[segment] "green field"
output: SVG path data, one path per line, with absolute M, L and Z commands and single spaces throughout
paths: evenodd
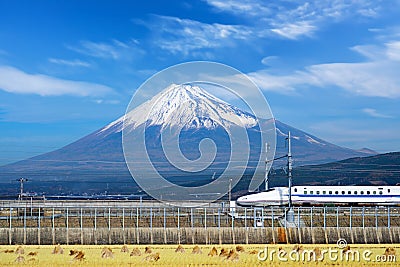
M 150 246 L 152 253 L 145 253 L 145 245 L 127 245 L 127 252 L 122 252 L 123 245 L 102 246 L 96 245 L 61 245 L 64 254 L 53 254 L 54 245 L 38 245 L 24 246 L 11 245 L 9 246 L 0 246 L 0 266 L 20 265 L 29 266 L 144 266 L 152 265 L 157 266 L 259 266 L 267 265 L 272 266 L 296 266 L 300 265 L 309 266 L 399 266 L 395 255 L 397 249 L 400 253 L 400 246 L 392 245 L 350 245 L 350 252 L 345 253 L 335 245 L 238 245 L 242 247 L 237 249 L 237 245 L 199 245 L 202 254 L 192 254 L 195 245 L 183 245 L 181 252 L 175 252 L 177 245 L 158 245 Z M 232 250 L 230 259 L 226 256 L 208 256 L 214 246 L 220 254 L 222 248 L 228 251 Z M 76 255 L 70 256 L 70 250 L 82 251 L 83 259 L 75 259 Z M 134 249 L 139 250 L 141 255 L 137 256 L 130 255 Z M 268 254 L 262 253 L 259 256 L 266 259 L 259 259 L 258 255 L 260 249 Z M 104 252 L 105 247 L 111 249 L 112 252 Z M 385 249 L 391 252 L 385 256 Z M 314 259 L 314 252 L 317 260 Z

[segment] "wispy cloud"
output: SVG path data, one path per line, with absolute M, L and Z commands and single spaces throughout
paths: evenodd
M 81 41 L 79 47 L 73 47 L 69 46 L 70 49 L 85 55 L 101 58 L 107 58 L 116 59 L 120 58 L 120 54 L 116 46 L 104 43 L 97 43 L 89 41 Z
M 272 11 L 271 7 L 266 4 L 266 1 L 241 0 L 205 0 L 209 5 L 214 7 L 216 10 L 220 11 L 227 12 L 238 15 L 245 15 L 249 16 L 256 17 L 260 16 L 260 14 L 266 15 L 270 15 Z
M 253 34 L 252 28 L 240 25 L 228 25 L 215 23 L 213 24 L 208 24 L 193 20 L 166 16 L 152 16 L 153 20 L 152 23 L 145 25 L 151 29 L 156 41 L 154 43 L 161 48 L 169 51 L 173 53 L 182 53 L 186 55 L 196 50 L 223 47 L 226 46 L 233 45 L 235 40 L 247 40 L 251 38 Z M 157 24 L 157 28 L 153 26 Z
M 276 62 L 278 61 L 279 57 L 275 56 L 269 56 L 262 58 L 261 63 L 266 66 L 268 66 L 272 65 Z
M 357 15 L 365 17 L 376 17 L 381 9 L 381 1 L 373 1 L 369 0 L 363 1 L 351 0 L 353 1 L 343 0 L 319 1 L 287 1 L 281 0 L 275 1 L 253 0 L 205 0 L 209 5 L 220 11 L 242 16 L 249 16 L 263 18 L 273 20 L 283 20 L 285 17 L 294 20 L 314 19 L 312 20 L 320 19 L 325 17 L 338 19 L 348 16 Z
M 214 58 L 211 49 L 236 46 L 241 42 L 252 43 L 256 40 L 271 38 L 281 38 L 295 40 L 305 37 L 311 37 L 324 25 L 350 18 L 354 20 L 360 17 L 372 17 L 378 14 L 380 9 L 379 2 L 375 1 L 347 1 L 343 0 L 327 1 L 314 1 L 303 3 L 292 1 L 235 0 L 204 0 L 217 12 L 223 12 L 240 17 L 241 25 L 214 23 L 208 23 L 179 17 L 152 15 L 147 21 L 135 20 L 135 22 L 144 26 L 151 30 L 152 38 L 151 43 L 174 54 L 200 56 L 204 58 Z M 81 42 L 81 47 L 74 50 L 93 56 L 116 59 L 120 58 L 118 51 L 121 47 L 125 47 L 124 43 L 120 44 L 115 42 L 111 44 L 86 42 Z
M 118 100 L 101 99 L 100 99 L 96 99 L 92 101 L 97 104 L 110 104 L 115 105 L 120 104 L 120 101 Z
M 94 42 L 85 40 L 80 42 L 80 44 L 76 46 L 67 46 L 69 49 L 84 55 L 97 58 L 119 60 L 129 60 L 142 55 L 146 52 L 138 47 L 138 41 L 133 39 L 127 42 L 122 42 L 118 40 L 113 40 L 107 43 L 105 42 Z
M 43 96 L 58 96 L 63 95 L 86 96 L 101 96 L 114 92 L 111 88 L 103 85 L 79 81 L 65 80 L 54 77 L 41 74 L 29 74 L 16 68 L 8 66 L 0 66 L 0 90 L 2 90 L 10 93 L 23 94 L 35 94 Z
M 268 70 L 262 70 L 255 72 L 248 74 L 251 79 L 262 89 L 266 91 L 270 91 L 279 93 L 284 94 L 296 94 L 298 87 L 302 85 L 307 84 L 311 85 L 311 84 L 315 85 L 319 84 L 318 80 L 313 77 L 307 73 L 299 71 L 292 74 L 284 75 L 274 75 L 269 73 Z
M 355 19 L 358 17 L 374 17 L 378 16 L 381 9 L 379 1 L 347 1 L 343 0 L 325 1 L 309 1 L 305 2 L 287 1 L 242 0 L 205 0 L 208 4 L 220 12 L 225 12 L 252 21 L 258 22 L 258 24 L 254 24 L 258 30 L 269 28 L 271 32 L 279 36 L 290 39 L 297 39 L 303 36 L 310 36 L 324 24 L 342 20 L 348 18 Z
M 365 108 L 361 110 L 363 111 L 362 112 L 372 117 L 379 118 L 393 118 L 392 116 L 386 115 L 379 112 L 375 109 L 369 108 Z
M 53 58 L 49 58 L 48 61 L 55 64 L 64 65 L 73 67 L 77 66 L 78 67 L 90 67 L 91 65 L 90 63 L 76 59 L 74 60 L 68 60 Z
M 337 86 L 358 95 L 383 97 L 388 98 L 396 98 L 400 97 L 400 78 L 397 71 L 400 67 L 399 63 L 384 60 L 382 61 L 376 61 L 357 63 L 338 63 L 314 65 L 307 68 L 308 74 L 317 78 L 323 84 Z
M 400 41 L 394 41 L 386 44 L 387 51 L 387 55 L 388 59 L 398 61 L 400 61 Z
M 293 40 L 297 39 L 301 36 L 311 36 L 317 29 L 318 28 L 309 21 L 302 21 L 295 23 L 291 23 L 279 25 L 279 27 L 277 28 L 272 28 L 271 30 L 272 32 L 277 34 L 288 39 L 293 39 Z
M 385 41 L 384 40 L 383 45 L 360 45 L 352 47 L 351 49 L 361 54 L 369 59 L 376 61 L 380 60 L 385 59 L 393 61 L 400 61 L 400 41 L 394 40 L 390 40 L 392 41 Z
M 366 57 L 366 61 L 351 63 L 338 63 L 320 64 L 308 66 L 303 69 L 284 75 L 272 75 L 266 69 L 255 72 L 249 74 L 263 90 L 274 91 L 286 93 L 295 91 L 303 86 L 317 86 L 321 87 L 334 86 L 344 89 L 354 94 L 365 96 L 391 98 L 400 98 L 400 75 L 398 75 L 398 69 L 400 69 L 400 42 L 394 41 L 390 41 L 379 45 L 362 45 L 350 48 L 354 51 Z

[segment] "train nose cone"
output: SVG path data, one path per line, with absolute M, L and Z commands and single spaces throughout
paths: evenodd
M 245 197 L 239 197 L 236 201 L 237 204 L 240 205 L 246 205 L 248 202 L 248 198 L 244 196 Z

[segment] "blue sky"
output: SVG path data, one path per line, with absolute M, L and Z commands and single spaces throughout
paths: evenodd
M 90 133 L 123 115 L 131 97 L 137 87 L 154 73 L 175 64 L 195 60 L 210 60 L 230 65 L 249 75 L 263 91 L 277 119 L 336 144 L 356 149 L 366 147 L 382 152 L 400 151 L 400 13 L 400 1 L 356 0 L 313 1 L 215 0 L 193 1 L 76 1 L 20 1 L 0 0 L 0 165 L 58 148 Z

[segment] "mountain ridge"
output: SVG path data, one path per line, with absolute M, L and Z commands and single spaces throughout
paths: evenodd
M 76 181 L 89 182 L 93 180 L 99 183 L 118 180 L 125 184 L 134 183 L 127 168 L 122 147 L 122 131 L 125 115 L 98 130 L 68 145 L 56 150 L 21 161 L 0 167 L 0 180 L 6 180 L 10 181 L 21 176 L 36 177 L 44 182 L 48 181 L 59 182 Z M 193 160 L 199 157 L 199 144 L 203 138 L 212 138 L 218 147 L 216 169 L 202 174 L 204 177 L 211 176 L 213 172 L 219 172 L 226 164 L 228 154 L 229 138 L 224 132 L 224 127 L 246 127 L 250 137 L 257 135 L 257 130 L 251 127 L 256 120 L 252 115 L 243 111 L 216 98 L 207 99 L 201 91 L 196 88 L 195 93 L 182 96 L 189 105 L 180 105 L 170 99 L 170 105 L 164 105 L 154 106 L 154 102 L 168 103 L 168 99 L 162 99 L 158 94 L 152 98 L 155 102 L 151 100 L 138 107 L 147 108 L 151 103 L 154 108 L 154 112 L 171 109 L 171 107 L 184 108 L 185 113 L 194 112 L 196 116 L 189 114 L 177 125 L 174 116 L 168 117 L 172 122 L 171 126 L 181 129 L 181 134 L 188 139 L 180 144 L 184 155 Z M 285 141 L 288 131 L 291 131 L 292 139 L 292 151 L 296 166 L 330 162 L 357 156 L 364 156 L 368 154 L 340 147 L 274 119 L 277 141 L 277 156 L 286 154 Z M 165 125 L 157 123 L 164 122 L 167 117 L 159 116 L 165 114 L 155 114 L 156 120 L 136 116 L 138 109 L 134 109 L 127 114 L 130 118 L 124 122 L 129 127 L 134 127 L 140 124 L 148 127 L 153 143 L 157 145 L 159 141 L 159 133 Z M 159 157 L 159 147 L 155 147 L 149 153 L 155 155 L 155 160 L 165 160 Z M 172 179 L 183 180 L 185 173 L 174 173 Z M 263 161 L 258 155 L 250 155 L 250 161 L 256 162 Z M 257 149 L 257 144 L 252 143 L 250 149 Z M 86 187 L 73 185 L 78 190 L 82 190 Z M 206 109 L 198 116 L 199 107 Z M 271 121 L 259 120 L 259 123 L 271 123 Z M 283 161 L 277 161 L 276 165 L 283 165 Z M 168 172 L 168 165 L 162 166 Z M 199 116 L 205 123 L 200 123 Z M 195 104 L 196 96 L 199 103 Z M 171 92 L 165 89 L 164 93 Z M 178 109 L 176 114 L 181 114 Z M 223 110 L 219 113 L 215 110 Z

